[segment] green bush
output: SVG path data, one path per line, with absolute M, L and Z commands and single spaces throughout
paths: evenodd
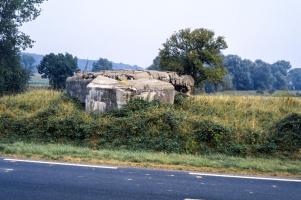
M 175 98 L 174 102 L 175 106 L 179 106 L 179 107 L 183 106 L 187 98 L 187 96 L 185 96 L 185 95 L 181 93 L 177 93 L 175 96 Z
M 301 114 L 293 113 L 276 123 L 275 128 L 275 134 L 273 135 L 272 142 L 276 143 L 276 148 L 281 151 L 292 152 L 298 151 L 301 147 Z
M 122 117 L 118 117 L 114 116 L 110 122 L 103 127 L 100 134 L 100 138 L 99 147 L 105 146 L 106 147 L 114 147 L 138 150 L 140 149 L 149 150 L 171 152 L 184 152 L 183 145 L 183 141 L 179 127 L 180 121 L 183 119 L 175 113 L 170 111 L 171 112 L 158 113 L 154 113 L 151 115 L 141 112 L 137 114 L 128 114 L 128 116 Z
M 138 99 L 133 99 L 128 102 L 124 107 L 118 110 L 113 111 L 107 114 L 112 115 L 118 117 L 123 117 L 131 115 L 134 112 L 140 112 L 148 110 L 150 108 L 154 108 L 159 106 L 160 104 L 160 102 L 159 101 L 155 101 L 149 102 L 136 98 Z
M 225 153 L 231 151 L 231 147 L 232 147 L 234 142 L 233 139 L 233 133 L 231 129 L 224 126 L 211 121 L 198 121 L 193 123 L 193 132 L 196 142 L 200 144 L 200 147 L 203 147 L 204 145 L 209 148 L 221 152 Z

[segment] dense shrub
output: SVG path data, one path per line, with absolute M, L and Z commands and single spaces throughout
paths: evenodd
M 177 93 L 175 96 L 174 104 L 177 106 L 179 106 L 179 107 L 184 105 L 187 98 L 187 96 L 185 96 L 185 95 L 181 93 Z
M 110 122 L 105 125 L 100 132 L 101 132 L 99 147 L 105 146 L 108 147 L 120 147 L 130 149 L 140 149 L 160 151 L 173 152 L 184 152 L 183 145 L 184 141 L 181 136 L 181 132 L 179 128 L 179 125 L 182 120 L 181 116 L 177 113 L 171 111 L 167 111 L 162 113 L 158 112 L 154 112 L 151 114 L 141 112 L 137 110 L 131 114 L 122 117 L 114 115 L 111 119 Z M 152 105 L 156 108 L 156 103 Z
M 233 132 L 228 128 L 219 124 L 207 120 L 205 121 L 198 121 L 193 123 L 193 132 L 196 142 L 200 144 L 200 147 L 207 147 L 211 149 L 216 150 L 220 152 L 228 152 L 231 148 L 233 145 Z
M 295 152 L 301 148 L 301 114 L 293 113 L 276 123 L 275 128 L 275 133 L 273 136 L 272 140 L 275 144 L 277 149 L 281 151 L 291 152 Z
M 156 101 L 148 102 L 138 98 L 137 99 L 133 99 L 128 102 L 124 107 L 118 110 L 113 111 L 107 114 L 118 117 L 123 117 L 128 116 L 132 114 L 134 113 L 132 112 L 141 112 L 145 111 L 150 108 L 154 108 L 159 106 L 160 105 L 159 101 Z

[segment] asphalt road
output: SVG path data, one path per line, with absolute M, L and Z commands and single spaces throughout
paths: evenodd
M 0 200 L 89 200 L 146 200 L 150 199 L 159 200 L 182 200 L 186 199 L 217 200 L 281 200 L 301 200 L 301 181 L 295 180 L 255 179 L 251 177 L 237 177 L 188 173 L 190 172 L 168 171 L 128 168 L 120 168 L 101 166 L 78 166 L 66 164 L 62 165 L 59 163 L 40 163 L 11 160 L 0 158 Z

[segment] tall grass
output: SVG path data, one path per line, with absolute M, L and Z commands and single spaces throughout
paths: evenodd
M 228 126 L 234 127 L 237 132 L 239 133 L 246 129 L 252 129 L 255 131 L 267 131 L 277 121 L 292 113 L 301 113 L 301 98 L 295 97 L 275 97 L 253 96 L 208 96 L 199 96 L 193 97 L 186 101 L 182 109 L 192 115 L 196 119 L 209 119 Z

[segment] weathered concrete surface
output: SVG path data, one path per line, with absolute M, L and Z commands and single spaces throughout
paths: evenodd
M 148 79 L 128 80 L 120 81 L 99 75 L 99 76 L 92 81 L 87 87 L 89 92 L 86 98 L 86 112 L 104 112 L 120 108 L 124 105 L 131 99 L 135 98 L 139 98 L 147 101 L 158 100 L 163 103 L 168 103 L 172 104 L 174 101 L 175 92 L 174 88 L 171 84 L 157 80 L 153 79 Z
M 66 82 L 66 88 L 67 94 L 74 98 L 78 99 L 81 103 L 85 103 L 87 94 L 88 94 L 88 89 L 87 87 L 90 82 L 93 81 L 93 78 L 90 78 L 84 79 L 81 74 L 76 74 L 75 76 L 71 77 L 68 78 Z
M 78 99 L 83 103 L 85 103 L 87 112 L 96 112 L 100 113 L 120 108 L 126 104 L 130 99 L 137 98 L 143 99 L 147 101 L 157 100 L 163 103 L 173 104 L 176 91 L 189 95 L 190 95 L 194 85 L 194 79 L 190 76 L 180 76 L 174 72 L 146 71 L 127 71 L 121 70 L 119 71 L 104 71 L 97 73 L 82 74 L 78 73 L 74 77 L 68 78 L 66 86 L 67 92 L 70 96 Z
M 125 80 L 129 80 L 150 79 L 154 79 L 170 83 L 174 86 L 177 91 L 180 92 L 184 93 L 188 95 L 191 95 L 195 83 L 193 78 L 190 76 L 186 75 L 180 76 L 175 72 L 151 71 L 153 70 L 146 71 L 126 70 L 118 70 L 114 71 L 104 71 L 97 73 L 94 74 L 95 78 L 99 75 L 121 81 Z

